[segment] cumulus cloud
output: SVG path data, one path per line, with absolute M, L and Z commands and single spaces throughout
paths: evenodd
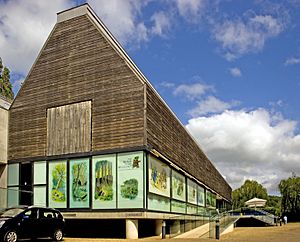
M 152 33 L 159 36 L 163 37 L 167 36 L 165 34 L 166 31 L 167 33 L 171 26 L 171 21 L 169 16 L 165 13 L 161 11 L 159 12 L 157 12 L 152 15 L 151 19 L 154 23 L 154 25 L 151 30 Z
M 56 13 L 67 8 L 71 7 L 71 1 L 67 0 L 47 1 L 41 1 L 29 0 L 25 1 L 19 0 L 12 0 L 8 1 L 0 1 L 0 52 L 3 60 L 10 69 L 23 74 L 27 73 L 42 46 L 50 32 L 56 21 Z
M 202 14 L 203 10 L 204 11 L 206 3 L 206 0 L 176 0 L 176 4 L 179 14 L 186 19 L 193 22 L 198 19 Z
M 191 85 L 186 84 L 182 84 L 176 87 L 173 92 L 174 95 L 183 95 L 189 99 L 189 100 L 193 100 L 200 97 L 206 93 L 208 91 L 212 91 L 213 89 L 213 87 L 211 86 L 199 83 L 194 83 L 196 84 L 189 84 Z
M 213 38 L 222 45 L 222 50 L 223 48 L 225 58 L 230 61 L 241 56 L 241 55 L 252 52 L 256 52 L 262 50 L 267 40 L 280 34 L 285 28 L 285 20 L 269 15 L 258 15 L 245 19 L 225 20 L 224 22 L 216 24 L 212 32 Z
M 287 59 L 284 64 L 287 66 L 290 65 L 300 64 L 300 58 L 291 57 Z
M 221 100 L 213 96 L 208 96 L 207 98 L 198 102 L 196 107 L 188 111 L 188 114 L 194 117 L 201 115 L 203 115 L 215 113 L 220 113 L 233 107 L 239 104 L 239 102 L 235 101 L 229 102 L 231 103 L 224 102 Z
M 235 77 L 241 77 L 242 75 L 242 73 L 240 69 L 236 67 L 232 68 L 229 69 L 231 75 Z
M 126 44 L 132 40 L 141 41 L 146 41 L 148 38 L 148 32 L 146 27 L 143 21 L 139 17 L 144 6 L 147 5 L 148 1 L 144 1 L 126 0 L 128 1 L 120 0 L 112 0 L 108 1 L 104 0 L 88 0 L 87 2 L 92 6 L 95 11 L 112 32 L 115 36 L 122 44 Z
M 228 182 L 232 185 L 234 189 L 240 186 L 247 179 L 255 179 L 266 187 L 270 193 L 274 194 L 278 193 L 277 186 L 280 180 L 289 177 L 293 171 L 300 175 L 300 135 L 296 135 L 297 122 L 283 119 L 278 119 L 278 115 L 270 112 L 264 109 L 257 109 L 252 111 L 246 111 L 242 110 L 236 111 L 228 111 L 208 117 L 201 117 L 190 119 L 186 127 L 196 139 L 205 152 L 210 158 L 221 172 L 226 176 Z

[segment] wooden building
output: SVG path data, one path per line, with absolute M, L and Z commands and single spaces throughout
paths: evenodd
M 201 215 L 231 203 L 231 188 L 153 87 L 90 7 L 86 4 L 57 14 L 57 21 L 10 109 L 9 122 L 9 142 L 8 153 L 10 188 L 31 191 L 33 196 L 28 193 L 7 196 L 10 204 L 40 204 L 60 208 L 67 218 L 127 219 L 128 224 L 136 225 L 140 219 L 154 219 L 158 221 L 182 214 Z

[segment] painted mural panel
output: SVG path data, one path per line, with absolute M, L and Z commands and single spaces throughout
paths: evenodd
M 189 179 L 187 180 L 188 186 L 187 185 L 188 192 L 187 192 L 188 194 L 188 202 L 197 205 L 197 184 L 191 180 Z
M 185 177 L 177 172 L 173 170 L 172 171 L 172 198 L 183 201 L 186 201 L 186 190 Z
M 149 162 L 148 166 L 149 172 L 148 171 L 149 183 L 149 192 L 168 197 L 170 197 L 170 168 L 165 164 L 154 157 L 153 156 L 149 156 Z
M 92 179 L 93 183 L 92 185 L 93 193 L 93 208 L 101 209 L 105 209 L 116 208 L 116 153 L 111 155 L 105 155 L 93 157 Z
M 66 161 L 56 161 L 54 162 L 49 162 L 49 180 L 48 182 L 49 186 L 48 195 L 49 201 L 49 205 L 50 207 L 59 208 L 66 208 L 67 206 L 67 188 L 66 184 L 67 178 L 67 166 Z
M 144 195 L 143 186 L 144 182 L 143 177 L 143 152 L 136 152 L 134 153 L 130 153 L 118 154 L 117 165 L 118 163 L 118 208 L 143 208 L 143 193 Z
M 89 207 L 89 160 L 90 159 L 86 158 L 85 159 L 81 159 L 71 160 L 70 163 L 69 171 L 70 177 L 69 181 L 70 191 L 70 207 L 73 208 L 85 208 Z
M 206 205 L 207 207 L 211 207 L 212 203 L 212 202 L 211 199 L 212 201 L 211 195 L 212 195 L 210 191 L 206 190 Z
M 205 191 L 203 187 L 199 186 L 198 187 L 198 204 L 199 206 L 203 206 L 204 208 L 205 204 Z

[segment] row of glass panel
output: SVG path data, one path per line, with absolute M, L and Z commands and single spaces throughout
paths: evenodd
M 92 157 L 92 161 L 88 158 L 44 162 L 33 162 L 33 203 L 37 205 L 46 205 L 58 208 L 89 208 L 90 206 L 94 209 L 137 208 L 142 208 L 147 207 L 145 199 L 146 197 L 146 185 L 148 185 L 149 196 L 148 197 L 148 210 L 154 210 L 184 213 L 197 213 L 197 206 L 205 206 L 205 200 L 207 206 L 215 207 L 215 195 L 213 194 L 186 177 L 172 169 L 169 166 L 150 155 L 148 161 L 148 176 L 146 175 L 146 167 L 144 164 L 144 152 L 138 152 L 124 153 L 96 156 Z M 8 171 L 8 187 L 16 189 L 19 185 L 19 164 L 10 164 Z M 8 205 L 15 203 L 18 198 L 17 193 L 9 193 L 8 198 Z M 148 177 L 147 184 L 143 181 Z M 186 206 L 186 202 L 191 203 Z

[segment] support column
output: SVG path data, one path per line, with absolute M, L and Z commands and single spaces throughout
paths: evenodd
M 136 219 L 126 219 L 126 239 L 138 239 L 138 220 Z
M 162 235 L 162 224 L 163 220 L 158 219 L 156 220 L 155 221 L 155 235 L 160 236 Z

